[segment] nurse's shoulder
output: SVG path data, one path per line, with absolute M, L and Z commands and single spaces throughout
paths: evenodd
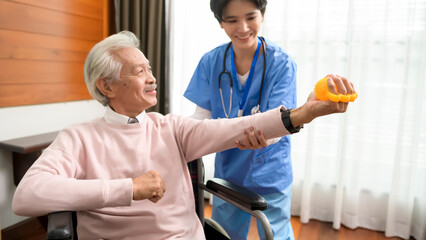
M 268 60 L 266 61 L 270 61 L 274 64 L 275 64 L 282 65 L 280 64 L 289 65 L 296 65 L 295 61 L 288 53 L 284 48 L 274 42 L 267 39 L 265 39 L 266 45 L 266 55 Z

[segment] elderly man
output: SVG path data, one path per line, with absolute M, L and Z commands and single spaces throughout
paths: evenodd
M 187 167 L 187 162 L 207 154 L 236 147 L 236 142 L 242 143 L 256 140 L 255 132 L 261 131 L 267 139 L 292 133 L 295 127 L 310 122 L 316 117 L 337 112 L 345 112 L 348 104 L 328 101 L 318 101 L 313 93 L 303 106 L 287 112 L 284 107 L 251 116 L 227 120 L 196 120 L 171 114 L 164 116 L 157 113 L 146 113 L 145 110 L 157 103 L 155 79 L 152 74 L 149 62 L 139 49 L 139 41 L 132 33 L 125 31 L 106 38 L 94 46 L 87 57 L 84 68 L 84 75 L 87 86 L 92 96 L 107 107 L 104 116 L 91 122 L 74 125 L 62 130 L 54 141 L 43 153 L 28 171 L 17 188 L 13 202 L 13 210 L 17 215 L 34 216 L 43 215 L 53 211 L 70 210 L 77 211 L 79 239 L 204 239 L 203 230 L 194 210 L 194 200 L 191 182 Z M 329 75 L 329 88 L 334 92 L 334 82 L 342 94 L 355 92 L 350 82 L 338 76 Z M 250 128 L 248 136 L 240 134 Z

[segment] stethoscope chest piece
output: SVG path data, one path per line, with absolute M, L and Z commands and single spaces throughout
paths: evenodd
M 261 113 L 261 111 L 259 105 L 254 106 L 251 110 L 251 114 L 253 115 L 257 113 Z

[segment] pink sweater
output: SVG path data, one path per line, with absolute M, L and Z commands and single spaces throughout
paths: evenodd
M 68 210 L 78 211 L 78 233 L 80 239 L 204 239 L 202 227 L 195 212 L 194 199 L 190 176 L 186 163 L 207 154 L 235 147 L 235 141 L 241 137 L 243 130 L 252 126 L 263 131 L 266 138 L 272 138 L 288 134 L 281 121 L 279 107 L 263 114 L 227 120 L 208 120 L 200 121 L 171 114 L 166 116 L 150 112 L 141 123 L 128 125 L 112 124 L 101 118 L 89 123 L 80 124 L 64 129 L 28 171 L 18 186 L 13 201 L 13 210 L 17 215 L 34 216 L 44 215 L 50 212 Z M 164 197 L 157 204 L 147 200 L 132 201 L 132 179 L 150 170 L 155 170 L 160 173 L 166 186 Z

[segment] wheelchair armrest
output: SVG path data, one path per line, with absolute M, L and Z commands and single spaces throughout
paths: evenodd
M 253 211 L 258 210 L 262 211 L 267 209 L 267 203 L 263 197 L 252 191 L 246 188 L 232 183 L 222 179 L 216 178 L 207 181 L 207 183 L 204 188 L 215 195 L 222 196 L 242 205 L 242 206 Z
M 74 239 L 73 222 L 72 216 L 73 212 L 69 211 L 60 211 L 62 212 L 57 212 L 49 213 L 48 216 L 47 236 L 47 240 L 70 240 Z

